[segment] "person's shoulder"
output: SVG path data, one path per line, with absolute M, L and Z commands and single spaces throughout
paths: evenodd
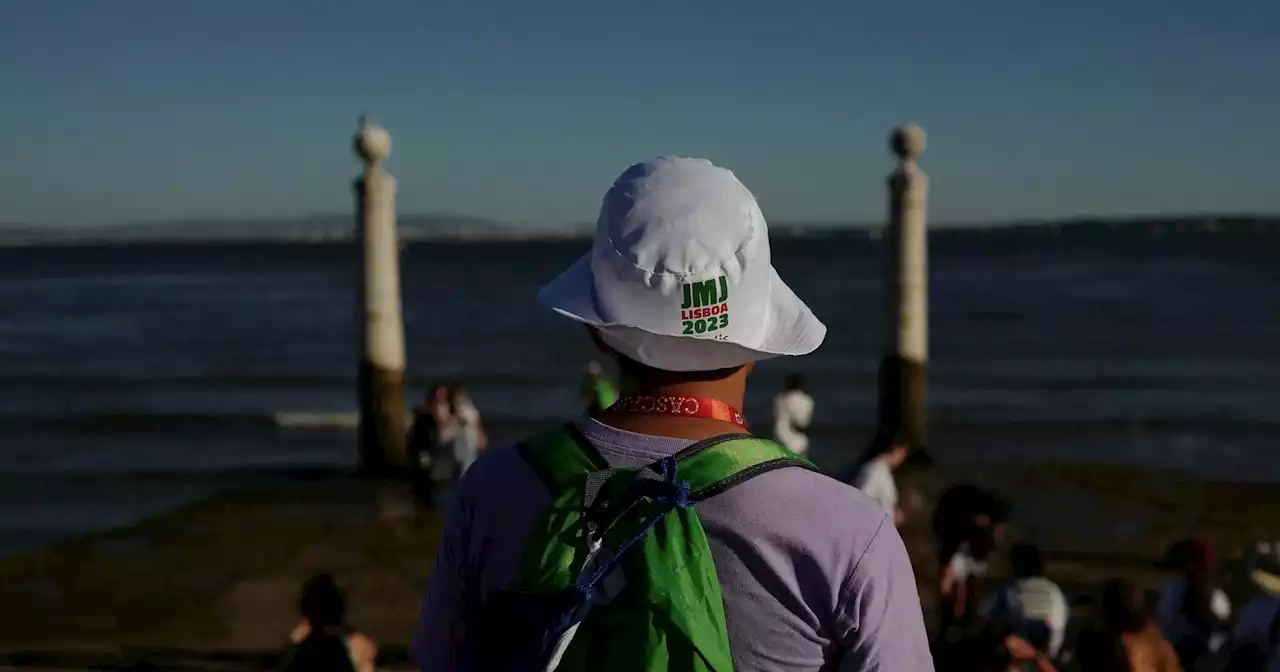
M 1263 595 L 1255 597 L 1244 604 L 1234 627 L 1234 631 L 1239 637 L 1250 638 L 1257 636 L 1266 636 L 1272 621 L 1280 612 L 1280 597 L 1275 597 Z
M 745 537 L 759 552 L 780 557 L 806 557 L 816 561 L 794 569 L 809 586 L 825 585 L 836 602 L 831 605 L 834 610 L 860 592 L 889 580 L 895 571 L 912 571 L 904 544 L 891 518 L 880 504 L 857 488 L 820 472 L 795 467 L 774 470 L 758 476 L 709 501 L 715 505 L 714 513 L 699 514 L 708 530 L 724 531 Z
M 520 496 L 533 486 L 542 486 L 536 474 L 524 458 L 517 444 L 485 450 L 465 472 L 458 484 L 456 495 L 473 506 L 479 505 L 500 507 L 510 505 L 511 498 Z
M 882 507 L 858 488 L 820 472 L 798 467 L 790 467 L 774 470 L 757 476 L 735 487 L 719 497 L 736 517 L 752 525 L 768 528 L 771 534 L 803 546 L 817 544 L 836 547 L 849 554 L 861 554 L 869 546 L 888 516 Z
M 1062 590 L 1058 583 L 1047 577 L 1043 576 L 1034 576 L 1019 581 L 1021 584 L 1034 589 L 1041 590 L 1060 595 Z
M 300 643 L 308 637 L 311 631 L 310 622 L 305 619 L 300 619 L 290 634 L 290 642 L 295 645 Z
M 1163 635 L 1155 624 L 1149 624 L 1140 635 L 1141 639 L 1156 652 L 1160 663 L 1164 666 L 1159 669 L 1179 669 L 1178 665 L 1179 659 L 1175 648 L 1168 638 Z
M 366 661 L 371 661 L 376 659 L 378 648 L 374 641 L 370 638 L 362 633 L 357 632 L 350 634 L 347 638 L 347 644 L 353 655 L 357 660 Z
M 860 472 L 865 475 L 879 477 L 887 476 L 892 478 L 892 472 L 884 461 L 878 458 L 869 460 L 862 465 Z
M 857 488 L 822 471 L 812 468 L 790 467 L 770 471 L 747 481 L 734 490 L 745 488 L 770 490 L 772 495 L 796 503 L 811 502 L 817 504 L 825 502 L 832 504 L 847 504 L 850 508 L 840 512 L 846 515 L 857 515 L 861 513 L 878 516 L 884 512 L 876 507 L 875 503 Z

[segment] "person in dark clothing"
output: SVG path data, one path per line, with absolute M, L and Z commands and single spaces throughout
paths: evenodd
M 1155 672 L 1181 672 L 1181 667 L 1172 645 L 1160 633 L 1138 588 L 1128 581 L 1112 579 L 1103 586 L 1099 610 L 1090 626 L 1081 631 L 1077 639 L 1076 656 L 1080 669 L 1092 672 L 1129 672 L 1137 670 Z
M 312 577 L 305 585 L 298 606 L 302 618 L 291 634 L 292 648 L 282 668 L 287 672 L 374 672 L 378 648 L 369 638 L 355 631 L 347 624 L 345 598 L 331 575 L 324 573 Z
M 439 452 L 438 445 L 440 441 L 439 434 L 438 410 L 441 398 L 447 391 L 446 385 L 433 384 L 421 402 L 414 408 L 413 417 L 407 444 L 409 475 L 414 496 L 425 506 L 432 507 L 435 488 L 433 470 Z
M 983 624 L 980 628 L 961 639 L 935 651 L 937 655 L 935 660 L 937 672 L 1057 672 L 1051 658 L 1012 631 L 1008 624 L 996 621 Z
M 1166 570 L 1176 572 L 1179 576 L 1161 586 L 1157 612 L 1157 621 L 1163 634 L 1175 647 L 1184 668 L 1195 669 L 1203 662 L 1217 657 L 1227 639 L 1231 605 L 1226 593 L 1218 587 L 1215 578 L 1217 563 L 1212 548 L 1205 539 L 1190 538 L 1181 540 L 1170 547 L 1157 566 Z
M 939 495 L 933 516 L 933 530 L 938 551 L 940 624 L 943 634 L 954 628 L 964 629 L 969 624 L 976 609 L 976 598 L 979 593 L 978 579 L 985 575 L 988 559 L 1003 537 L 1003 529 L 1009 513 L 1009 504 L 995 493 L 969 483 L 962 483 L 950 487 Z
M 409 439 L 409 451 L 410 466 L 416 471 L 430 471 L 437 451 L 436 446 L 439 440 L 438 421 L 438 408 L 441 402 L 441 398 L 447 395 L 447 386 L 440 384 L 433 384 L 424 398 L 415 408 Z

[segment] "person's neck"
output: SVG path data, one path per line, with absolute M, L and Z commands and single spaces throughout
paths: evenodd
M 744 433 L 744 429 L 732 423 L 705 418 L 683 417 L 666 414 L 610 414 L 606 413 L 599 419 L 604 423 L 615 428 L 647 435 L 699 440 L 732 433 Z M 735 375 L 725 379 L 713 381 L 686 381 L 666 383 L 659 381 L 621 381 L 621 392 L 623 396 L 675 396 L 717 399 L 741 411 L 745 390 L 745 376 Z

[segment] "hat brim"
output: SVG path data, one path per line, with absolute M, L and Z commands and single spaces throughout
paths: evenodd
M 539 290 L 538 299 L 546 306 L 562 315 L 583 323 L 595 326 L 604 326 L 606 321 L 601 315 L 596 299 L 590 251 L 577 260 L 558 276 Z
M 623 342 L 632 343 L 646 335 L 662 342 L 664 347 L 636 347 L 637 352 L 622 352 L 656 368 L 675 371 L 698 370 L 689 358 L 695 349 L 710 355 L 709 360 L 717 360 L 716 365 L 705 368 L 722 368 L 726 359 L 740 365 L 780 356 L 798 356 L 811 353 L 820 346 L 826 335 L 826 327 L 773 269 L 769 267 L 768 304 L 758 342 L 717 341 L 651 332 L 640 326 L 610 321 L 602 315 L 596 295 L 590 252 L 579 259 L 554 280 L 543 287 L 538 294 L 539 300 L 557 313 L 574 320 L 623 337 Z M 663 354 L 663 349 L 677 342 L 689 345 L 689 352 Z

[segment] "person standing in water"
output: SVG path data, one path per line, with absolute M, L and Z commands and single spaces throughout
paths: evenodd
M 447 396 L 443 385 L 433 384 L 413 412 L 413 419 L 408 440 L 410 465 L 420 472 L 429 473 L 438 456 L 441 430 L 447 414 Z
M 454 468 L 454 456 L 453 443 L 457 432 L 457 428 L 450 401 L 449 387 L 444 384 L 433 384 L 421 407 L 419 418 L 423 421 L 421 446 L 426 450 L 426 459 L 420 459 L 418 463 L 428 470 L 430 481 L 444 481 L 449 479 Z M 414 436 L 419 434 L 419 421 L 415 421 Z
M 487 439 L 478 409 L 470 398 L 464 386 L 455 383 L 450 389 L 450 405 L 454 426 L 454 430 L 452 442 L 454 459 L 456 464 L 456 477 L 461 478 L 487 446 Z
M 583 402 L 589 413 L 595 413 L 609 408 L 617 399 L 617 392 L 613 385 L 603 374 L 603 368 L 597 361 L 593 361 L 588 364 L 582 390 Z
M 802 390 L 803 378 L 801 374 L 793 373 L 786 377 L 783 391 L 775 398 L 773 407 L 774 423 L 774 439 L 798 455 L 807 456 L 809 449 L 809 439 L 806 432 L 811 421 L 814 405 L 813 399 Z
M 756 361 L 809 354 L 822 343 L 827 329 L 772 268 L 767 226 L 753 194 L 729 171 L 703 159 L 664 157 L 629 167 L 603 197 L 593 249 L 538 294 L 550 309 L 583 325 L 599 348 L 618 362 L 624 396 L 603 412 L 587 415 L 506 449 L 488 451 L 468 472 L 456 492 L 426 593 L 410 656 L 423 671 L 510 669 L 489 660 L 516 657 L 536 669 L 585 670 L 811 670 L 931 672 L 933 665 L 912 567 L 903 542 L 887 514 L 856 488 L 825 475 L 778 444 L 750 436 L 739 410 Z M 557 557 L 585 558 L 582 572 L 559 565 Z
M 888 441 L 877 440 L 872 446 L 856 479 L 854 485 L 874 500 L 890 515 L 897 526 L 901 526 L 905 521 L 905 516 L 899 505 L 899 496 L 894 474 L 905 462 L 909 453 L 909 446 L 896 437 Z

